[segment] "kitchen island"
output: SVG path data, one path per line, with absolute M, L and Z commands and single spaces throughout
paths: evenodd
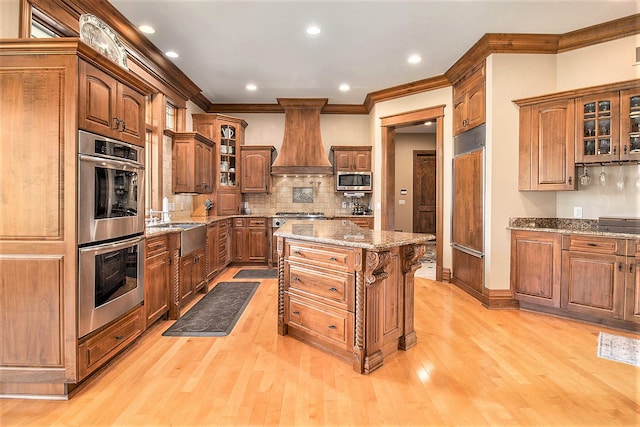
M 414 273 L 421 265 L 420 260 L 426 251 L 425 243 L 436 238 L 432 235 L 370 230 L 345 221 L 289 221 L 276 231 L 278 260 L 278 334 L 294 337 L 353 364 L 353 369 L 359 373 L 369 373 L 383 365 L 384 359 L 397 350 L 406 350 L 416 345 L 417 341 L 414 325 Z

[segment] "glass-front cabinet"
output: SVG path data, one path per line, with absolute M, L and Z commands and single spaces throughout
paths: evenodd
M 640 89 L 623 90 L 620 94 L 621 112 L 621 128 L 620 143 L 621 147 L 620 160 L 636 160 L 640 161 Z
M 236 178 L 237 170 L 236 160 L 238 152 L 237 136 L 238 135 L 236 126 L 229 124 L 223 124 L 220 128 L 220 163 L 219 167 L 220 175 L 219 185 L 222 187 L 234 187 L 238 185 Z
M 620 159 L 619 116 L 619 92 L 610 92 L 578 98 L 576 103 L 577 117 L 576 142 L 576 163 L 591 163 L 616 161 Z

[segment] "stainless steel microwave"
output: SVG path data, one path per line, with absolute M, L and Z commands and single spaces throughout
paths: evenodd
M 352 172 L 338 171 L 336 177 L 336 191 L 347 191 L 370 192 L 372 191 L 372 172 Z

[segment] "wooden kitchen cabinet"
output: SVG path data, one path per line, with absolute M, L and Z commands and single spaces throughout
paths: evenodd
M 239 177 L 242 176 L 242 167 L 239 157 L 240 148 L 244 145 L 244 136 L 247 123 L 243 119 L 219 114 L 202 113 L 204 114 L 192 114 L 193 124 L 193 129 L 216 143 L 216 148 L 214 152 L 213 162 L 215 173 L 216 186 L 215 194 L 217 215 L 234 215 L 240 213 L 241 198 Z
M 205 249 L 203 248 L 180 258 L 180 273 L 179 294 L 179 306 L 180 314 L 183 314 L 182 311 L 195 297 L 197 292 L 205 287 L 206 281 L 206 264 Z
M 112 75 L 84 61 L 79 61 L 79 79 L 78 102 L 79 109 L 78 124 L 79 128 L 105 136 L 144 147 L 145 143 L 145 96 L 136 90 L 120 81 Z
M 574 137 L 575 129 L 575 120 L 574 115 L 575 103 L 574 99 L 563 99 L 520 106 L 519 143 L 519 173 L 518 190 L 523 191 L 545 191 L 576 190 L 574 151 L 575 141 Z
M 266 218 L 258 218 L 251 217 L 247 218 L 236 218 L 232 220 L 233 224 L 232 235 L 232 262 L 247 263 L 267 263 L 269 251 L 267 223 Z
M 627 241 L 627 255 L 626 264 L 624 268 L 626 276 L 625 281 L 625 320 L 636 324 L 640 324 L 640 274 L 638 274 L 638 268 L 640 268 L 640 239 L 636 240 L 631 240 Z
M 614 161 L 620 159 L 619 92 L 607 92 L 576 98 L 576 144 L 575 163 L 593 163 Z
M 210 140 L 196 132 L 179 132 L 172 135 L 172 187 L 174 193 L 212 193 L 214 186 L 212 168 L 212 164 L 214 156 L 213 152 L 215 144 Z
M 486 119 L 485 92 L 485 67 L 483 62 L 475 66 L 469 73 L 454 84 L 453 89 L 453 134 L 454 136 L 485 123 Z
M 78 367 L 79 379 L 83 379 L 103 365 L 117 354 L 125 347 L 130 344 L 138 337 L 142 334 L 145 329 L 145 323 L 142 305 L 134 309 L 120 318 L 116 321 L 109 324 L 95 332 L 88 335 L 80 340 L 78 346 Z
M 562 235 L 557 233 L 515 230 L 511 234 L 511 289 L 515 291 L 515 296 L 522 306 L 530 303 L 559 308 L 561 300 L 561 265 Z
M 580 314 L 595 316 L 599 318 L 624 319 L 625 282 L 626 248 L 626 241 L 619 239 L 590 236 L 566 235 L 563 238 L 562 267 L 562 283 L 561 308 Z
M 275 147 L 271 146 L 242 146 L 240 151 L 242 176 L 240 182 L 241 193 L 271 193 L 271 165 L 274 159 Z
M 161 236 L 148 238 L 146 242 L 145 277 L 144 278 L 144 309 L 145 329 L 169 312 L 169 307 L 172 288 L 172 254 L 169 248 L 169 235 L 163 235 Z
M 640 161 L 640 88 L 637 88 L 620 91 L 620 158 L 621 160 Z
M 230 219 L 226 219 L 218 222 L 218 271 L 220 271 L 227 267 L 231 261 L 231 235 L 232 225 Z
M 372 158 L 371 154 L 372 150 L 372 146 L 332 146 L 331 150 L 333 154 L 333 163 L 334 173 L 342 171 L 351 172 L 370 172 L 372 169 Z
M 207 225 L 206 244 L 206 281 L 209 282 L 214 278 L 218 271 L 218 267 L 219 263 L 218 259 L 219 255 L 219 233 L 218 224 L 214 222 Z

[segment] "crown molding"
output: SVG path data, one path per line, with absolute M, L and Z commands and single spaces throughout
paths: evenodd
M 640 13 L 626 17 L 610 21 L 563 34 L 560 38 L 558 49 L 559 53 L 577 49 L 626 37 L 636 34 L 640 34 Z

